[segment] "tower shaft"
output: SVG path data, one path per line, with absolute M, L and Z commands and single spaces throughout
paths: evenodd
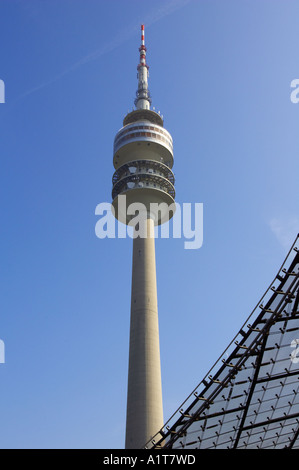
M 141 42 L 139 63 L 137 67 L 138 85 L 135 102 L 136 108 L 125 116 L 122 127 L 115 136 L 113 151 L 113 163 L 115 170 L 112 180 L 112 203 L 115 217 L 121 222 L 134 227 L 132 284 L 131 303 L 130 338 L 127 404 L 126 449 L 135 449 L 144 447 L 163 425 L 163 416 L 157 297 L 154 227 L 166 222 L 172 217 L 175 210 L 175 179 L 172 170 L 174 161 L 173 154 L 173 142 L 170 133 L 165 129 L 163 119 L 160 114 L 150 109 L 151 99 L 148 87 L 148 66 L 146 62 L 146 50 L 144 38 L 144 25 L 141 25 Z M 137 223 L 133 211 L 138 212 Z
M 133 260 L 131 306 L 130 339 L 128 385 L 127 406 L 126 441 L 126 448 L 142 448 L 146 443 L 163 425 L 162 389 L 161 378 L 157 297 L 155 252 L 154 221 L 149 218 L 144 220 L 147 236 L 134 238 L 133 245 Z

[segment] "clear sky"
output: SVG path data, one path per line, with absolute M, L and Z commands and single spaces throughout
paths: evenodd
M 204 209 L 204 243 L 199 250 L 186 250 L 182 239 L 157 239 L 156 246 L 162 377 L 165 421 L 176 410 L 221 354 L 243 323 L 275 275 L 299 229 L 298 162 L 298 141 L 299 105 L 291 102 L 291 81 L 299 77 L 298 42 L 299 1 L 293 0 L 0 0 L 1 36 L 0 78 L 5 84 L 5 103 L 0 104 L 1 277 L 0 288 L 0 338 L 5 342 L 5 363 L 0 365 L 0 448 L 120 448 L 124 446 L 129 330 L 132 239 L 100 239 L 95 236 L 96 205 L 111 201 L 112 156 L 113 140 L 127 111 L 132 109 L 137 85 L 136 72 L 141 23 L 145 24 L 147 59 L 150 69 L 149 86 L 155 107 L 164 115 L 164 123 L 174 139 L 176 198 L 178 202 L 202 202 Z

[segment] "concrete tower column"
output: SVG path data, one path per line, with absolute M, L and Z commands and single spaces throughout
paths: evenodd
M 143 238 L 139 236 L 133 239 L 133 262 L 131 304 L 130 337 L 127 407 L 126 440 L 126 448 L 137 449 L 143 447 L 146 443 L 163 425 L 163 417 L 162 394 L 160 358 L 157 298 L 155 252 L 154 222 L 150 217 L 143 221 L 147 236 Z
M 112 179 L 112 203 L 115 217 L 121 222 L 132 226 L 135 219 L 132 204 L 142 204 L 142 216 L 137 208 L 139 225 L 135 228 L 133 246 L 133 262 L 130 335 L 126 430 L 125 448 L 136 449 L 144 447 L 163 427 L 162 392 L 161 379 L 157 298 L 154 227 L 167 222 L 173 215 L 175 208 L 175 179 L 172 170 L 174 161 L 173 152 L 173 141 L 170 133 L 164 128 L 163 116 L 150 109 L 151 99 L 148 87 L 148 66 L 146 62 L 146 50 L 144 36 L 144 25 L 141 25 L 141 34 L 140 57 L 138 67 L 138 86 L 134 103 L 136 108 L 125 116 L 122 127 L 115 136 L 113 150 L 113 163 L 115 170 Z M 147 237 L 143 233 L 146 229 Z

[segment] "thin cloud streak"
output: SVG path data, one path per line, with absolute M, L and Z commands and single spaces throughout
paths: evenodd
M 299 232 L 299 217 L 295 216 L 287 218 L 279 218 L 277 217 L 273 218 L 269 221 L 269 225 L 271 230 L 274 234 L 281 245 L 286 250 L 290 248 L 296 237 Z
M 62 78 L 66 75 L 76 70 L 86 64 L 90 62 L 98 59 L 102 56 L 114 50 L 125 42 L 138 31 L 140 26 L 135 21 L 134 25 L 122 30 L 115 36 L 113 40 L 105 44 L 94 52 L 88 54 L 63 71 L 49 79 L 23 93 L 20 98 L 26 97 L 37 91 L 42 89 L 54 83 Z M 163 5 L 156 9 L 144 18 L 143 22 L 148 27 L 164 18 L 177 10 L 183 8 L 193 0 L 175 0 Z

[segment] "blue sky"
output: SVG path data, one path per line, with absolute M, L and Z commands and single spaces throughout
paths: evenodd
M 136 75 L 141 22 L 145 24 L 150 74 L 149 85 L 155 107 L 164 115 L 164 123 L 174 139 L 176 198 L 178 202 L 202 202 L 204 209 L 204 244 L 199 250 L 184 250 L 184 239 L 157 239 L 156 246 L 162 377 L 165 421 L 174 412 L 222 353 L 272 280 L 299 230 L 298 163 L 298 138 L 299 104 L 290 102 L 291 81 L 299 77 L 298 46 L 299 1 L 265 0 L 0 0 L 1 30 L 1 56 L 0 77 L 5 83 L 5 103 L 0 105 L 1 171 L 1 228 L 0 337 L 5 343 L 5 364 L 0 364 L 0 448 L 122 448 L 124 444 L 128 353 L 132 239 L 98 239 L 95 235 L 95 206 L 111 199 L 112 157 L 113 140 L 127 111 L 132 109 L 137 84 Z

